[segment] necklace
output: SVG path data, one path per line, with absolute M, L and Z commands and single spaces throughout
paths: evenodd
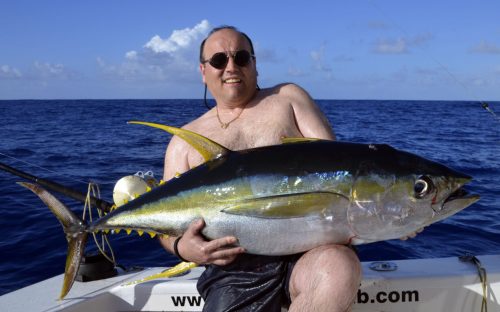
M 217 118 L 219 122 L 222 129 L 226 129 L 231 123 L 235 121 L 240 117 L 246 106 L 246 105 L 243 107 L 236 117 L 231 120 L 227 122 L 223 122 L 220 117 L 219 114 L 218 106 L 216 104 L 216 110 Z

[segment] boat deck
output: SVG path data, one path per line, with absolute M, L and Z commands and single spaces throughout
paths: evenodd
M 483 292 L 476 266 L 468 262 L 463 262 L 456 258 L 440 258 L 392 261 L 380 263 L 370 262 L 363 262 L 363 281 L 357 295 L 353 311 L 465 311 L 480 311 L 483 298 Z M 204 268 L 195 268 L 185 275 L 167 279 L 160 279 L 133 285 L 124 285 L 164 270 L 164 268 L 145 268 L 137 272 L 121 272 L 117 277 L 86 283 L 76 282 L 66 298 L 60 301 L 56 300 L 62 284 L 62 274 L 4 295 L 0 297 L 0 310 L 5 311 L 92 311 L 96 312 L 105 311 L 202 311 L 203 302 L 196 289 L 196 282 Z M 500 311 L 500 255 L 477 256 L 487 273 L 488 307 L 490 311 Z M 379 271 L 371 269 L 374 265 Z

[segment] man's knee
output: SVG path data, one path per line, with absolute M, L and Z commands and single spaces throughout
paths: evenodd
M 324 245 L 311 250 L 302 256 L 296 264 L 292 273 L 290 284 L 290 291 L 292 299 L 300 293 L 304 291 L 308 292 L 311 291 L 320 292 L 354 294 L 359 286 L 361 279 L 361 266 L 358 258 L 356 254 L 351 248 L 341 245 Z

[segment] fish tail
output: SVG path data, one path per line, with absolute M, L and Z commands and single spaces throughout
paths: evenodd
M 17 182 L 22 186 L 30 190 L 38 196 L 48 207 L 55 215 L 62 225 L 68 241 L 68 248 L 63 285 L 60 293 L 59 300 L 63 299 L 68 293 L 72 286 L 79 268 L 81 260 L 84 254 L 87 235 L 86 226 L 83 221 L 53 195 L 39 185 L 25 182 Z

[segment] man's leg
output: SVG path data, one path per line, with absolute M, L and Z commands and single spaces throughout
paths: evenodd
M 355 253 L 351 248 L 341 245 L 326 245 L 311 250 L 304 254 L 297 262 L 294 267 L 290 278 L 289 289 L 292 302 L 288 311 L 323 311 L 340 312 L 349 311 L 354 300 L 361 281 L 361 268 L 359 260 Z

